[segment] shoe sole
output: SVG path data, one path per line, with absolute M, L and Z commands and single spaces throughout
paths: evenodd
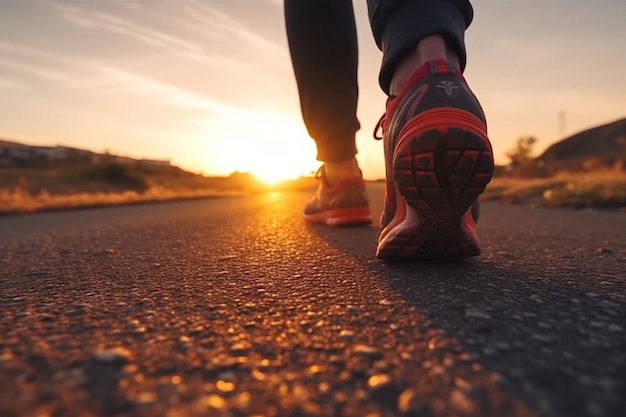
M 325 224 L 331 226 L 341 227 L 360 226 L 372 224 L 372 216 L 369 208 L 346 208 L 344 209 L 335 209 L 309 215 L 306 214 L 303 216 L 305 221 L 315 224 Z
M 393 178 L 395 185 L 397 208 L 393 219 L 381 233 L 376 255 L 382 259 L 396 260 L 407 259 L 454 259 L 477 256 L 481 253 L 471 209 L 493 176 L 494 165 L 492 149 L 483 123 L 472 114 L 458 109 L 434 109 L 410 120 L 400 133 L 393 158 Z

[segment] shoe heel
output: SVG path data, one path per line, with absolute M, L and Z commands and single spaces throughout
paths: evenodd
M 474 125 L 455 125 L 446 127 L 429 128 L 425 130 L 408 129 L 401 133 L 393 160 L 393 175 L 400 194 L 409 208 L 415 211 L 417 220 L 415 228 L 411 233 L 423 236 L 419 240 L 413 239 L 403 251 L 403 256 L 408 253 L 413 258 L 447 258 L 479 256 L 480 249 L 473 219 L 469 210 L 485 189 L 492 177 L 494 168 L 493 153 L 490 143 L 485 134 Z M 396 236 L 395 241 L 410 240 L 402 236 Z
M 478 198 L 492 178 L 494 167 L 493 152 L 489 141 L 483 131 L 474 124 L 464 123 L 457 123 L 453 126 L 423 130 L 412 129 L 402 132 L 394 155 L 393 163 L 394 179 L 407 203 L 421 213 L 425 212 L 453 214 L 460 218 Z

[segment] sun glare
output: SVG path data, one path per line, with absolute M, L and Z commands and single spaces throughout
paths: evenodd
M 267 143 L 267 148 L 263 152 L 259 152 L 253 159 L 248 161 L 246 170 L 263 182 L 272 185 L 285 180 L 294 179 L 304 175 L 310 175 L 316 168 L 319 162 L 315 161 L 315 153 L 303 145 L 297 145 L 298 138 L 288 142 L 292 142 L 289 147 L 279 146 L 282 144 L 278 140 L 273 143 Z M 304 139 L 305 144 L 310 145 L 306 139 Z
M 266 184 L 271 185 L 276 185 L 282 181 L 294 178 L 288 175 L 285 175 L 279 170 L 275 171 L 264 171 L 259 173 L 257 172 L 251 172 L 258 180 Z
M 272 185 L 284 180 L 294 179 L 304 175 L 310 175 L 320 164 L 315 158 L 316 153 L 314 143 L 308 136 L 300 120 L 272 115 L 255 113 L 246 115 L 247 124 L 233 123 L 223 120 L 217 133 L 222 140 L 214 142 L 217 146 L 213 147 L 213 153 L 217 155 L 223 155 L 219 162 L 223 170 L 248 172 L 265 183 Z M 236 120 L 242 120 L 240 114 Z

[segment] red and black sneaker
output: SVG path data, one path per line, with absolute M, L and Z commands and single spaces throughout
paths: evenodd
M 324 223 L 331 226 L 352 226 L 367 225 L 372 223 L 372 218 L 369 206 L 369 202 L 363 178 L 359 176 L 347 177 L 340 180 L 331 186 L 328 181 L 325 174 L 324 165 L 318 170 L 317 177 L 322 181 L 314 197 L 306 206 L 304 212 L 304 218 L 307 222 L 314 223 Z
M 385 204 L 377 250 L 377 257 L 390 260 L 413 259 L 444 259 L 476 256 L 481 253 L 475 227 L 478 212 L 477 199 L 492 178 L 494 167 L 492 148 L 487 135 L 486 121 L 482 108 L 460 72 L 442 60 L 435 60 L 425 64 L 414 73 L 398 96 L 388 98 L 385 114 L 376 129 L 382 126 L 384 145 L 387 178 Z

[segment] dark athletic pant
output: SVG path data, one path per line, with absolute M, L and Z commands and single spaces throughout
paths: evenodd
M 358 59 L 356 30 L 353 11 L 352 0 L 285 0 L 284 5 L 288 41 L 300 98 L 302 115 L 309 134 L 315 140 L 317 148 L 317 159 L 321 161 L 334 162 L 350 158 L 357 154 L 355 135 L 360 126 L 356 113 L 358 95 L 357 74 Z M 473 10 L 468 0 L 368 0 L 368 9 L 371 28 L 377 45 L 383 53 L 379 82 L 383 91 L 389 94 L 389 87 L 396 65 L 423 38 L 430 35 L 443 35 L 448 46 L 458 54 L 463 70 L 466 62 L 464 34 L 473 17 Z

